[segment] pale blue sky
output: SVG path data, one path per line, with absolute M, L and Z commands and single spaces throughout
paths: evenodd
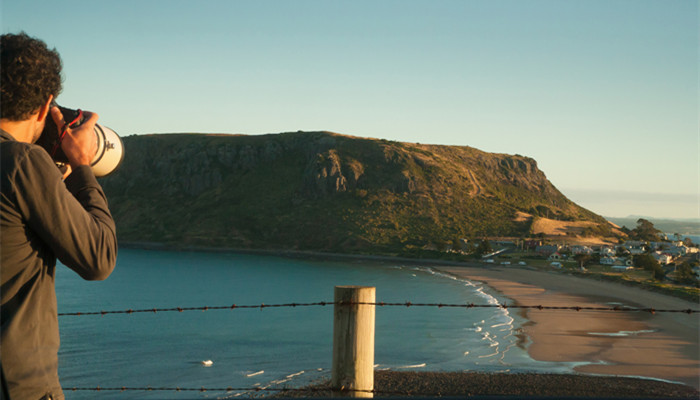
M 203 132 L 257 134 L 304 130 L 328 130 L 343 134 L 410 142 L 472 146 L 485 151 L 532 156 L 551 181 L 568 197 L 593 211 L 607 216 L 700 217 L 700 148 L 698 118 L 698 2 L 694 0 L 516 0 L 395 0 L 347 1 L 183 0 L 57 1 L 1 0 L 2 32 L 25 31 L 57 48 L 64 58 L 65 88 L 58 102 L 99 112 L 102 121 L 123 136 L 142 133 Z

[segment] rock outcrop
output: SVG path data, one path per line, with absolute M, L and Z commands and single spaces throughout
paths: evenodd
M 518 212 L 570 221 L 583 220 L 604 225 L 604 219 L 572 203 L 551 184 L 533 159 L 516 155 L 486 153 L 470 147 L 426 145 L 350 137 L 328 132 L 295 132 L 256 136 L 187 134 L 138 135 L 124 138 L 125 156 L 122 166 L 113 174 L 102 179 L 122 240 L 189 243 L 203 245 L 266 248 L 297 248 L 340 251 L 377 251 L 395 250 L 458 237 L 494 235 L 526 235 L 530 225 L 516 218 Z

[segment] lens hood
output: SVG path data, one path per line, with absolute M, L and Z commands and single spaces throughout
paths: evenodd
M 106 176 L 115 170 L 122 162 L 124 153 L 123 144 L 119 136 L 112 129 L 96 124 L 95 131 L 98 147 L 97 152 L 91 164 L 91 167 L 96 177 Z

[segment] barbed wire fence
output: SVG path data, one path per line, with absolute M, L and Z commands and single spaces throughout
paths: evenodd
M 424 307 L 447 308 L 459 308 L 470 309 L 475 308 L 530 309 L 554 311 L 566 310 L 571 311 L 623 312 L 643 312 L 652 314 L 661 313 L 680 313 L 691 314 L 700 313 L 700 310 L 690 309 L 659 309 L 651 307 L 637 307 L 617 306 L 605 307 L 583 306 L 555 306 L 507 304 L 478 304 L 468 303 L 464 304 L 454 303 L 414 303 L 409 301 L 401 303 L 393 302 L 322 302 L 267 304 L 263 303 L 251 305 L 210 306 L 190 307 L 151 308 L 102 311 L 58 313 L 58 316 L 87 316 L 117 314 L 153 313 L 166 312 L 198 311 L 248 309 L 285 308 L 344 305 L 371 305 L 381 307 Z
M 103 316 L 117 314 L 128 315 L 149 313 L 154 314 L 158 313 L 196 311 L 212 311 L 256 309 L 260 310 L 278 308 L 316 307 L 337 306 L 356 306 L 365 305 L 379 307 L 396 307 L 409 308 L 413 307 L 450 308 L 461 308 L 466 310 L 483 308 L 500 309 L 513 309 L 547 311 L 605 312 L 644 313 L 655 314 L 659 313 L 694 314 L 700 313 L 699 309 L 660 309 L 652 307 L 633 307 L 616 305 L 607 307 L 599 306 L 582 306 L 576 305 L 558 306 L 510 304 L 505 303 L 487 304 L 461 303 L 426 303 L 406 301 L 402 302 L 364 302 L 342 301 L 321 301 L 319 302 L 300 302 L 268 304 L 263 303 L 238 305 L 185 307 L 151 308 L 58 313 L 58 317 L 72 317 Z M 296 393 L 328 392 L 332 389 L 325 387 L 314 387 L 296 388 L 282 387 L 278 388 L 264 387 L 201 387 L 197 388 L 185 387 L 129 387 L 125 386 L 117 387 L 64 387 L 63 391 L 113 392 L 139 391 L 152 392 L 209 392 L 249 394 L 250 393 L 258 395 L 269 393 L 291 394 Z M 410 395 L 427 395 L 422 393 L 370 390 L 363 390 L 342 388 L 338 391 L 353 394 L 372 394 L 405 396 Z

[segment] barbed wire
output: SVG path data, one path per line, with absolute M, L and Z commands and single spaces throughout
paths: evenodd
M 323 302 L 269 304 L 241 305 L 233 304 L 229 306 L 174 307 L 168 308 L 154 308 L 83 312 L 72 312 L 58 313 L 58 316 L 82 316 L 116 314 L 152 313 L 165 312 L 203 311 L 216 310 L 257 309 L 262 310 L 268 308 L 288 308 L 339 305 L 351 306 L 368 305 L 383 307 L 425 307 L 448 308 L 463 308 L 467 309 L 478 308 L 526 309 L 547 310 L 554 311 L 558 310 L 577 311 L 628 312 L 646 312 L 651 314 L 662 313 L 680 313 L 691 314 L 700 313 L 700 310 L 690 309 L 658 309 L 651 307 L 641 307 L 615 306 L 608 307 L 598 306 L 555 306 L 507 304 L 479 304 L 469 303 L 465 304 L 445 303 L 415 303 L 408 301 L 402 303 L 392 302 L 352 302 L 348 301 L 332 302 Z
M 478 308 L 523 309 L 558 311 L 630 312 L 663 313 L 680 313 L 691 314 L 700 313 L 700 310 L 690 309 L 657 309 L 650 307 L 631 307 L 618 305 L 609 307 L 589 306 L 560 306 L 526 305 L 499 303 L 495 304 L 453 303 L 414 303 L 409 301 L 403 302 L 358 302 L 346 301 L 330 302 L 322 301 L 305 303 L 256 304 L 221 306 L 182 307 L 134 309 L 105 311 L 57 313 L 61 316 L 89 316 L 113 314 L 125 314 L 196 311 L 225 310 L 281 308 L 340 306 L 367 306 L 390 307 L 402 307 L 407 308 L 416 307 L 455 308 L 471 309 Z M 402 392 L 397 391 L 367 390 L 340 388 L 336 389 L 327 386 L 319 387 L 288 388 L 252 387 L 202 387 L 198 388 L 186 387 L 129 387 L 125 386 L 117 387 L 97 387 L 64 387 L 64 391 L 122 392 L 129 391 L 194 392 L 242 392 L 240 394 L 266 392 L 292 393 L 329 392 L 359 392 L 383 395 L 403 396 L 420 395 L 420 393 L 406 391 Z

